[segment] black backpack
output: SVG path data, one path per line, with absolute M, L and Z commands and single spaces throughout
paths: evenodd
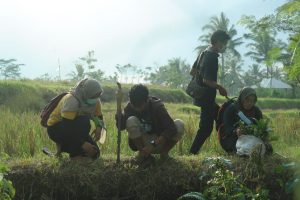
M 58 95 L 51 99 L 49 103 L 41 110 L 40 115 L 41 120 L 40 123 L 43 127 L 49 127 L 47 126 L 47 122 L 48 120 L 50 115 L 56 107 L 62 98 L 67 94 L 69 93 L 65 92 L 63 93 L 62 93 Z
M 227 107 L 236 102 L 236 98 L 238 97 L 233 97 L 235 98 L 228 99 L 228 101 L 224 102 L 221 106 L 218 112 L 217 118 L 216 121 L 216 129 L 218 133 L 219 139 L 222 137 L 222 128 L 224 125 L 224 118 L 223 120 L 225 110 Z

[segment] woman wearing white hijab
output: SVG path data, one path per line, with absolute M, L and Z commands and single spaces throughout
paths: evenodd
M 103 116 L 101 110 L 101 105 L 100 96 L 103 91 L 99 82 L 93 79 L 84 79 L 77 83 L 75 87 L 70 90 L 70 92 L 63 97 L 51 114 L 47 122 L 48 127 L 47 129 L 49 137 L 57 144 L 57 156 L 62 152 L 68 152 L 71 158 L 80 157 L 86 157 L 97 158 L 100 154 L 100 150 L 96 143 L 99 140 L 103 126 Z M 90 120 L 94 121 L 96 128 L 94 132 L 94 139 L 89 135 L 91 127 Z

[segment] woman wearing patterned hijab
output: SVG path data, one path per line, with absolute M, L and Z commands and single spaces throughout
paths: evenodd
M 219 129 L 219 135 L 220 143 L 223 149 L 228 152 L 236 152 L 236 144 L 238 137 L 244 134 L 242 130 L 237 126 L 240 119 L 237 114 L 240 110 L 248 119 L 252 119 L 259 120 L 263 118 L 262 113 L 260 109 L 255 105 L 257 101 L 257 96 L 255 90 L 251 88 L 247 87 L 241 90 L 237 101 L 227 107 L 224 111 L 223 121 L 224 125 L 223 127 Z
M 99 82 L 93 79 L 84 79 L 77 83 L 75 87 L 71 89 L 69 93 L 64 96 L 50 115 L 47 123 L 48 127 L 47 129 L 50 139 L 56 143 L 57 147 L 57 156 L 62 152 L 68 152 L 71 158 L 79 157 L 86 157 L 97 158 L 100 154 L 99 148 L 95 142 L 99 140 L 103 126 L 103 116 L 101 110 L 101 105 L 100 96 L 103 91 Z M 91 127 L 90 120 L 94 121 L 96 129 L 94 131 L 94 139 L 89 135 Z

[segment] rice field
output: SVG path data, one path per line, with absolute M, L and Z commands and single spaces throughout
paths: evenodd
M 39 123 L 40 119 L 38 114 L 30 111 L 20 113 L 12 111 L 3 106 L 0 109 L 0 117 L 1 121 L 0 126 L 0 152 L 4 152 L 12 158 L 26 158 L 42 156 L 41 148 L 47 147 L 54 151 L 55 149 L 54 143 L 49 139 L 46 130 Z M 277 139 L 272 142 L 275 152 L 287 157 L 294 158 L 300 158 L 300 110 L 263 110 L 264 116 L 271 119 L 272 137 Z M 193 140 L 198 127 L 200 109 L 194 106 L 187 104 L 172 104 L 166 103 L 166 106 L 173 119 L 182 119 L 185 123 L 185 134 L 183 138 L 170 153 L 173 155 L 186 155 Z M 117 146 L 117 130 L 114 117 L 115 113 L 115 103 L 103 103 L 103 112 L 108 130 L 105 144 L 101 146 L 101 155 L 107 155 L 115 154 Z M 224 153 L 219 144 L 215 130 L 206 142 L 201 150 L 201 153 L 222 155 Z M 127 134 L 125 130 L 122 133 L 121 154 L 125 156 L 130 156 L 135 154 L 129 148 L 127 142 Z

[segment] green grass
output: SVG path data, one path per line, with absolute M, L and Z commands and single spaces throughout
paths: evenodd
M 66 195 L 64 199 L 78 199 L 88 197 L 92 199 L 117 199 L 121 197 L 128 200 L 132 195 L 138 199 L 154 199 L 159 196 L 173 199 L 189 191 L 202 191 L 202 185 L 196 181 L 199 174 L 202 170 L 199 165 L 205 156 L 224 156 L 237 163 L 237 171 L 242 174 L 246 160 L 227 155 L 221 148 L 215 130 L 205 143 L 198 156 L 187 156 L 190 147 L 198 127 L 200 108 L 194 106 L 190 103 L 190 99 L 182 101 L 187 103 L 179 103 L 182 99 L 175 94 L 184 92 L 176 90 L 169 90 L 164 94 L 165 88 L 153 87 L 153 91 L 157 90 L 157 93 L 171 100 L 176 96 L 176 103 L 166 103 L 167 110 L 174 119 L 179 118 L 185 121 L 185 135 L 170 153 L 176 159 L 166 166 L 158 166 L 152 169 L 144 171 L 129 166 L 129 160 L 135 153 L 130 150 L 127 143 L 127 131 L 122 132 L 121 156 L 122 166 L 117 168 L 114 164 L 116 159 L 117 141 L 117 131 L 114 118 L 116 107 L 112 101 L 115 89 L 114 85 L 107 84 L 107 99 L 111 98 L 110 102 L 103 100 L 103 111 L 108 130 L 108 136 L 105 144 L 101 146 L 101 159 L 86 166 L 70 164 L 66 153 L 61 161 L 49 158 L 42 154 L 41 148 L 46 146 L 54 151 L 55 147 L 53 142 L 49 139 L 45 129 L 38 124 L 40 119 L 37 111 L 54 95 L 71 87 L 73 84 L 66 82 L 55 83 L 30 81 L 19 82 L 15 81 L 0 81 L 0 139 L 0 153 L 6 152 L 10 157 L 9 163 L 13 172 L 9 175 L 17 189 L 17 199 L 55 199 L 59 195 Z M 259 98 L 259 104 L 264 108 L 263 112 L 266 117 L 270 118 L 274 136 L 278 139 L 272 142 L 275 152 L 292 160 L 300 160 L 300 115 L 299 110 L 300 100 Z M 273 175 L 265 177 L 272 180 L 276 186 L 268 185 L 271 192 L 275 191 L 280 193 L 283 187 L 277 187 L 285 180 L 286 176 L 274 179 Z M 267 169 L 272 171 L 282 161 L 270 160 L 274 165 Z M 218 96 L 218 102 L 224 100 Z M 127 84 L 125 91 L 131 86 Z
M 0 144 L 0 152 L 5 152 L 13 157 L 29 157 L 41 154 L 42 147 L 46 146 L 54 150 L 54 143 L 47 137 L 46 129 L 40 126 L 39 121 L 40 119 L 38 114 L 30 111 L 21 113 L 15 112 L 5 107 L 0 107 L 0 118 L 2 119 L 2 123 L 0 123 L 0 135 L 1 139 Z M 297 110 L 280 110 L 276 111 L 267 110 L 263 113 L 271 119 L 271 125 L 274 131 L 273 136 L 279 139 L 273 142 L 276 152 L 292 158 L 300 157 L 300 150 L 299 146 L 300 138 L 300 125 L 299 114 Z M 178 118 L 185 121 L 185 134 L 182 140 L 172 151 L 172 155 L 186 155 L 193 140 L 198 127 L 199 119 L 199 108 L 186 104 L 165 104 L 170 114 L 174 119 Z M 108 130 L 108 136 L 105 144 L 101 146 L 102 154 L 116 152 L 117 130 L 114 117 L 115 113 L 115 103 L 103 103 L 103 111 Z M 202 152 L 222 154 L 223 152 L 219 145 L 216 132 L 214 131 L 211 136 L 206 142 L 202 148 Z M 122 154 L 127 155 L 133 155 L 133 152 L 129 148 L 127 142 L 127 135 L 126 131 L 122 131 Z

